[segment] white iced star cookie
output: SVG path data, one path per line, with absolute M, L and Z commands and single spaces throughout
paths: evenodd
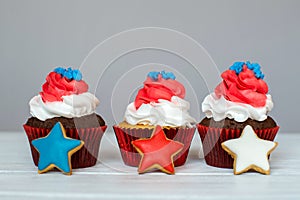
M 251 169 L 252 169 L 263 174 L 270 174 L 270 167 L 268 157 L 273 150 L 277 147 L 278 143 L 266 140 L 260 139 L 256 134 L 251 126 L 247 125 L 244 129 L 240 137 L 236 139 L 227 140 L 221 144 L 223 149 L 227 152 L 233 157 L 234 161 L 233 167 L 235 175 L 240 174 L 246 172 Z

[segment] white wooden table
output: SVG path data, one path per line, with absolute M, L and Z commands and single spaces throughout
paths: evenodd
M 235 177 L 230 169 L 221 169 L 207 166 L 204 162 L 198 133 L 196 131 L 187 162 L 184 166 L 176 168 L 176 175 L 168 175 L 159 172 L 137 175 L 137 168 L 125 166 L 121 159 L 114 134 L 111 132 L 107 131 L 102 140 L 98 164 L 95 167 L 73 170 L 73 176 L 66 176 L 58 172 L 52 172 L 40 175 L 37 173 L 37 169 L 32 162 L 28 143 L 24 132 L 1 132 L 0 159 L 0 199 L 87 199 L 201 199 L 252 199 L 255 197 L 262 199 L 300 199 L 300 134 L 291 134 L 279 133 L 276 139 L 279 143 L 278 148 L 272 153 L 271 160 L 271 176 L 263 175 L 256 173 L 246 173 Z

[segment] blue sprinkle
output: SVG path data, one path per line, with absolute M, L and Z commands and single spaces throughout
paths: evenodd
M 82 75 L 80 71 L 76 69 L 74 70 L 73 71 L 72 75 L 74 80 L 79 81 L 82 79 Z
M 176 78 L 176 77 L 172 72 L 168 72 L 167 75 L 169 79 L 175 80 Z
M 163 79 L 168 79 L 168 77 L 166 73 L 164 72 L 166 71 L 162 71 L 161 74 Z
M 261 66 L 257 63 L 250 63 L 248 60 L 246 63 L 247 67 L 251 70 L 253 70 L 254 74 L 255 74 L 256 78 L 261 79 L 265 78 L 264 77 L 264 75 L 261 71 Z
M 260 73 L 260 70 L 258 68 L 254 68 L 253 72 L 256 73 Z
M 66 69 L 62 67 L 58 67 L 54 69 L 54 73 L 55 72 L 59 74 L 63 76 L 61 77 L 66 77 L 67 79 L 79 81 L 82 79 L 82 75 L 80 71 L 78 69 L 74 69 L 74 70 L 70 67 Z
M 170 79 L 175 80 L 176 79 L 175 75 L 171 72 L 167 72 L 163 71 L 159 72 L 152 71 L 154 72 L 149 72 L 147 76 L 151 78 L 151 79 L 156 81 L 157 79 L 158 81 L 158 75 L 161 74 L 162 78 L 168 80 L 166 79 Z
M 167 79 L 165 80 L 171 79 L 175 80 L 176 77 L 175 76 L 172 72 L 167 72 L 167 73 L 164 71 L 161 72 L 162 78 Z
M 242 71 L 244 65 L 247 64 L 245 65 L 249 68 L 247 69 L 253 70 L 254 73 L 257 79 L 258 78 L 262 79 L 264 78 L 264 74 L 261 72 L 261 68 L 259 64 L 257 63 L 250 63 L 248 60 L 246 63 L 242 62 L 235 62 L 232 66 L 231 65 L 229 69 L 235 71 L 235 72 L 238 76 Z
M 247 65 L 248 69 L 253 70 L 254 69 L 254 65 L 252 64 L 248 61 L 245 63 Z
M 153 71 L 154 72 L 149 72 L 147 76 L 151 78 L 153 80 L 158 80 L 158 75 L 161 73 L 157 72 Z
M 54 69 L 54 73 L 55 72 L 59 74 L 63 75 L 65 71 L 65 69 L 61 67 L 56 67 L 58 68 Z
M 73 77 L 72 73 L 68 71 L 67 71 L 62 75 L 68 79 L 72 79 Z
M 243 65 L 246 63 L 242 62 L 236 62 L 228 69 L 235 71 L 235 72 L 237 75 L 242 71 L 243 67 Z

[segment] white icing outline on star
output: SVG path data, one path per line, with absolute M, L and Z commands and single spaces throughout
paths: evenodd
M 247 125 L 243 130 L 241 135 L 239 138 L 228 140 L 222 143 L 222 147 L 234 160 L 233 167 L 235 175 L 241 174 L 248 171 L 252 169 L 263 174 L 270 175 L 270 167 L 268 157 L 275 148 L 277 147 L 278 143 L 272 141 L 264 140 L 258 137 L 251 126 Z

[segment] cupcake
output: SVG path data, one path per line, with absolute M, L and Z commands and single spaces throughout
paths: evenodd
M 268 114 L 273 107 L 273 104 L 271 96 L 268 92 L 268 87 L 266 83 L 263 79 L 265 75 L 261 72 L 259 64 L 247 62 L 236 62 L 227 70 L 221 74 L 223 81 L 216 87 L 214 92 L 206 96 L 202 104 L 202 110 L 206 116 L 198 125 L 198 131 L 202 141 L 203 151 L 206 163 L 212 166 L 224 168 L 233 168 L 233 160 L 230 155 L 225 152 L 221 147 L 221 143 L 227 140 L 240 137 L 240 135 L 245 126 L 250 125 L 261 139 L 273 141 L 279 128 L 276 123 Z
M 192 139 L 196 128 L 194 119 L 188 113 L 190 107 L 189 102 L 184 100 L 185 94 L 185 89 L 183 85 L 174 78 L 176 78 L 173 73 L 167 73 L 163 71 L 161 72 L 150 72 L 147 77 L 144 83 L 144 87 L 139 90 L 134 102 L 131 103 L 127 106 L 125 114 L 124 121 L 113 127 L 116 135 L 123 161 L 126 165 L 133 166 L 138 166 L 141 158 L 140 154 L 135 149 L 131 143 L 132 141 L 143 138 L 150 138 L 154 128 L 158 125 L 162 127 L 167 138 L 180 142 L 184 144 L 183 150 L 174 157 L 174 166 L 182 166 L 186 161 Z
M 97 115 L 94 111 L 99 104 L 99 100 L 92 94 L 88 92 L 88 86 L 86 82 L 82 80 L 82 75 L 79 70 L 65 69 L 60 67 L 49 73 L 39 95 L 33 97 L 29 103 L 31 116 L 23 126 L 27 135 L 31 150 L 33 160 L 35 165 L 38 165 L 39 154 L 30 141 L 46 136 L 57 122 L 60 122 L 65 129 L 67 137 L 84 141 L 84 146 L 77 152 L 73 154 L 71 163 L 73 168 L 80 168 L 89 167 L 95 165 L 97 161 L 98 153 L 101 139 L 106 129 L 105 123 L 101 116 Z

